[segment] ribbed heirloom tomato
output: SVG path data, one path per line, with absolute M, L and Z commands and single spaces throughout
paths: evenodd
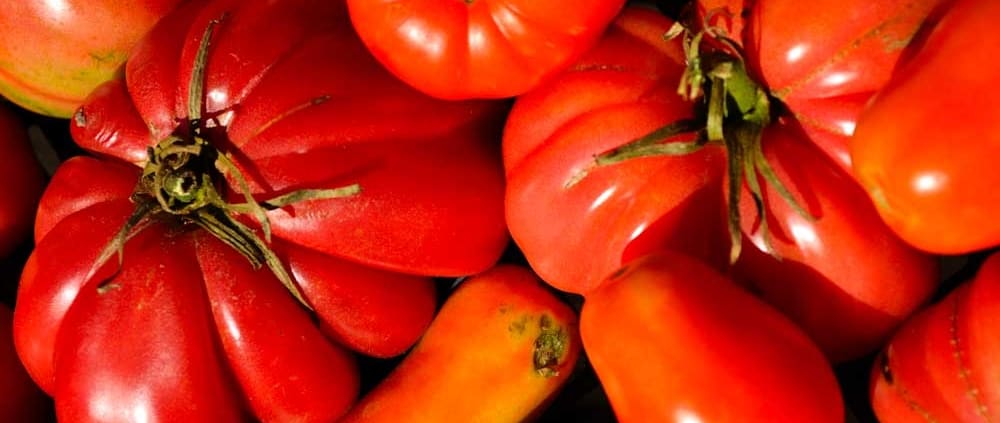
M 637 256 L 661 249 L 678 249 L 725 270 L 727 255 L 736 260 L 732 275 L 801 324 L 833 361 L 847 360 L 875 350 L 891 331 L 933 293 L 938 276 L 935 259 L 902 242 L 879 218 L 871 202 L 845 169 L 815 146 L 806 125 L 781 107 L 772 107 L 777 94 L 798 93 L 783 88 L 776 94 L 747 67 L 754 59 L 706 34 L 701 45 L 692 42 L 699 25 L 691 25 L 683 49 L 680 39 L 664 40 L 672 23 L 648 9 L 629 7 L 613 25 L 599 44 L 567 71 L 516 100 L 504 132 L 504 155 L 508 181 L 506 211 L 511 234 L 539 275 L 557 288 L 587 295 L 613 270 Z M 677 91 L 696 73 L 712 82 L 690 84 L 707 93 L 687 102 Z M 758 3 L 750 16 L 767 16 L 769 8 L 789 7 L 779 0 Z M 843 64 L 835 61 L 806 73 L 805 82 L 816 76 L 809 73 Z M 726 181 L 735 186 L 741 196 L 726 195 Z M 711 126 L 712 117 L 719 117 L 717 140 Z M 727 207 L 731 207 L 730 236 L 726 235 Z M 802 20 L 821 29 L 823 20 Z M 704 14 L 708 22 L 726 11 Z M 740 26 L 738 10 L 730 15 Z M 823 10 L 818 17 L 836 14 Z
M 688 155 L 642 158 L 604 167 L 594 167 L 594 156 L 616 147 L 668 123 L 692 116 L 692 106 L 675 93 L 685 65 L 679 40 L 664 41 L 663 36 L 672 23 L 652 8 L 629 6 L 609 28 L 601 42 L 572 67 L 540 87 L 518 98 L 506 123 L 503 148 L 507 180 L 506 214 L 512 237 L 540 277 L 560 290 L 584 294 L 597 287 L 604 278 L 630 259 L 656 248 L 672 247 L 703 258 L 721 267 L 725 262 L 727 243 L 722 187 L 725 167 L 724 150 L 714 145 Z
M 165 14 L 174 8 L 180 0 L 24 0 L 0 2 L 0 94 L 34 112 L 57 117 L 69 117 L 94 88 L 113 77 L 125 60 L 132 46 Z
M 951 423 L 991 422 L 1000 418 L 1000 370 L 995 361 L 1000 351 L 1000 340 L 997 336 L 1000 312 L 1000 254 L 993 253 L 981 266 L 973 278 L 960 285 L 939 302 L 911 318 L 893 337 L 872 367 L 870 385 L 870 396 L 874 410 L 882 423 L 904 423 L 921 421 Z
M 624 4 L 625 0 L 389 0 L 347 0 L 352 20 L 360 36 L 376 57 L 396 75 L 419 90 L 439 98 L 454 99 L 511 97 L 524 93 L 563 69 L 593 45 Z
M 805 11 L 802 2 L 793 0 L 724 0 L 730 10 L 739 11 L 740 4 L 751 9 L 744 34 L 734 34 L 734 38 L 741 39 L 746 50 L 750 67 L 755 70 L 772 95 L 784 104 L 814 142 L 851 174 L 852 163 L 848 142 L 856 127 L 859 114 L 871 97 L 888 82 L 900 61 L 908 52 L 907 47 L 920 32 L 927 17 L 948 0 L 888 0 L 878 1 L 856 0 L 812 0 Z M 706 6 L 719 0 L 706 0 Z
M 358 394 L 358 373 L 350 351 L 381 357 L 399 355 L 414 343 L 429 323 L 436 307 L 433 276 L 456 276 L 482 272 L 496 261 L 508 242 L 502 212 L 503 177 L 498 144 L 503 105 L 481 102 L 441 102 L 414 91 L 382 69 L 353 34 L 343 2 L 313 1 L 220 0 L 188 3 L 165 17 L 138 45 L 127 62 L 124 76 L 94 91 L 69 124 L 75 141 L 100 157 L 81 156 L 62 164 L 41 200 L 34 232 L 39 242 L 23 273 L 15 318 L 16 346 L 31 376 L 55 398 L 58 418 L 68 421 L 233 421 L 252 416 L 264 421 L 331 421 L 343 413 Z

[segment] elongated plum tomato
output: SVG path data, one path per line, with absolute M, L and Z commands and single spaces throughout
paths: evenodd
M 787 107 L 788 113 L 800 122 L 808 137 L 849 173 L 853 172 L 848 140 L 855 130 L 858 117 L 870 98 L 889 81 L 900 60 L 908 53 L 906 48 L 920 31 L 926 18 L 949 0 L 810 0 L 807 12 L 803 10 L 803 2 L 796 0 L 697 0 L 700 18 L 723 30 L 746 50 L 747 62 L 770 93 Z
M 675 93 L 685 65 L 680 41 L 663 39 L 673 23 L 652 9 L 630 5 L 609 28 L 602 40 L 570 69 L 516 100 L 505 127 L 503 148 L 507 179 L 506 217 L 512 237 L 541 278 L 561 290 L 583 294 L 597 287 L 604 278 L 628 260 L 660 248 L 675 248 L 703 258 L 722 268 L 726 263 L 729 242 L 721 183 L 725 172 L 725 154 L 721 148 L 711 145 L 691 154 L 633 159 L 607 166 L 594 166 L 594 157 L 680 119 L 691 118 L 693 106 Z
M 987 422 L 1000 420 L 1000 369 L 995 362 L 1000 352 L 1000 339 L 996 336 L 1000 326 L 1000 255 L 993 253 L 982 265 L 974 277 L 954 290 L 938 303 L 916 315 L 901 328 L 874 363 L 871 374 L 870 396 L 873 407 L 881 423 L 902 423 L 928 421 L 944 423 Z
M 68 118 L 94 88 L 113 77 L 125 60 L 131 48 L 156 22 L 159 18 L 174 8 L 180 0 L 21 0 L 0 2 L 0 94 L 27 109 L 45 115 Z
M 33 379 L 54 397 L 59 420 L 233 421 L 251 417 L 265 421 L 333 421 L 353 403 L 360 384 L 351 351 L 381 357 L 399 355 L 416 342 L 431 320 L 436 306 L 433 277 L 474 274 L 493 266 L 508 242 L 503 220 L 503 176 L 498 143 L 503 104 L 481 102 L 443 102 L 419 94 L 383 70 L 354 35 L 343 3 L 320 0 L 220 0 L 186 3 L 163 18 L 132 51 L 123 76 L 97 88 L 69 123 L 76 143 L 101 157 L 80 156 L 62 164 L 39 205 L 35 233 L 39 241 L 22 275 L 14 326 L 17 350 Z M 108 242 L 125 240 L 121 256 Z M 119 232 L 131 220 L 131 230 Z
M 921 47 L 878 96 L 861 117 L 856 135 L 851 142 L 855 172 L 876 204 L 883 219 L 906 241 L 928 251 L 945 254 L 959 254 L 1000 245 L 1000 192 L 996 188 L 1000 180 L 993 159 L 1000 151 L 1000 99 L 986 93 L 995 85 L 991 72 L 983 70 L 1000 54 L 1000 38 L 992 27 L 1000 13 L 1000 3 L 988 0 L 974 1 L 960 0 L 947 10 Z
M 397 76 L 414 87 L 432 96 L 447 99 L 493 98 L 512 97 L 524 93 L 569 65 L 594 44 L 622 7 L 625 0 L 448 0 L 408 0 L 398 1 L 347 0 L 354 28 L 379 61 Z
M 0 257 L 6 256 L 17 246 L 30 237 L 33 218 L 37 204 L 45 183 L 45 176 L 31 149 L 25 124 L 15 114 L 9 104 L 0 100 L 0 157 L 3 157 L 3 164 L 0 168 L 0 180 L 7 182 L 0 200 Z
M 571 377 L 581 349 L 576 314 L 543 285 L 526 267 L 502 265 L 463 281 L 448 298 L 423 337 L 402 362 L 341 421 L 345 423 L 417 421 L 430 422 L 455 421 L 503 423 L 528 420 L 539 413 Z
M 781 121 L 764 130 L 762 142 L 764 154 L 779 179 L 809 216 L 801 214 L 779 195 L 775 187 L 760 177 L 758 183 L 764 187 L 763 205 L 768 225 L 763 229 L 755 204 L 744 182 L 740 207 L 744 237 L 742 253 L 733 270 L 734 277 L 797 322 L 834 362 L 854 359 L 878 349 L 897 326 L 927 301 L 936 289 L 939 275 L 936 257 L 922 252 L 903 242 L 881 219 L 862 188 L 808 140 L 799 126 Z
M 844 421 L 844 406 L 833 370 L 817 346 L 793 323 L 776 310 L 743 290 L 726 277 L 698 260 L 673 252 L 658 252 L 631 262 L 610 277 L 608 282 L 587 296 L 581 314 L 580 330 L 585 349 L 620 422 L 672 421 L 677 422 L 820 422 L 840 423 Z

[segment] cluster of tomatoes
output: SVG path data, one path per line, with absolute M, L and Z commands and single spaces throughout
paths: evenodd
M 591 385 L 617 420 L 628 422 L 987 422 L 1000 419 L 1000 338 L 993 333 L 1000 318 L 1000 230 L 992 152 L 1000 152 L 1000 101 L 989 94 L 992 57 L 1000 57 L 1000 40 L 990 40 L 1000 5 L 996 0 L 773 0 L 376 2 L 367 0 L 31 1 L 0 5 L 0 134 L 1 149 L 0 252 L 20 273 L 0 308 L 0 421 L 516 421 L 564 419 Z M 28 141 L 27 120 L 72 139 L 43 172 Z

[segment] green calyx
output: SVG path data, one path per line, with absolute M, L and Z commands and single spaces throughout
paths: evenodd
M 682 98 L 699 103 L 695 118 L 671 123 L 596 157 L 594 166 L 606 166 L 636 158 L 663 155 L 685 155 L 698 151 L 707 144 L 723 145 L 727 151 L 728 204 L 728 228 L 731 242 L 730 263 L 736 262 L 741 253 L 742 240 L 741 215 L 739 209 L 742 187 L 745 183 L 753 200 L 767 252 L 780 260 L 770 242 L 761 178 L 803 217 L 813 219 L 779 179 L 764 156 L 761 142 L 763 131 L 772 122 L 770 97 L 766 89 L 754 80 L 746 69 L 741 49 L 720 29 L 705 25 L 705 30 L 693 31 L 678 23 L 665 35 L 666 39 L 682 36 L 686 60 L 686 66 L 677 91 Z M 678 140 L 674 138 L 688 133 L 688 139 Z M 708 36 L 713 43 L 702 43 Z M 586 175 L 574 179 L 574 183 Z
M 101 253 L 91 272 L 91 276 L 113 255 L 117 254 L 120 268 L 126 241 L 156 220 L 174 220 L 184 224 L 192 224 L 203 229 L 236 250 L 248 260 L 255 269 L 266 265 L 291 294 L 307 309 L 312 309 L 271 247 L 271 228 L 266 212 L 302 201 L 337 198 L 355 195 L 361 191 L 357 184 L 331 189 L 298 190 L 260 202 L 252 196 L 250 186 L 230 155 L 219 150 L 208 141 L 202 127 L 202 97 L 204 90 L 204 71 L 212 30 L 222 19 L 209 22 L 200 44 L 189 89 L 187 125 L 180 125 L 179 130 L 148 150 L 148 159 L 131 199 L 136 206 L 131 216 Z M 237 220 L 240 214 L 251 215 L 259 224 L 263 239 L 251 228 Z M 229 190 L 241 193 L 244 203 L 228 203 L 223 194 Z M 110 279 L 101 284 L 99 291 L 111 283 Z

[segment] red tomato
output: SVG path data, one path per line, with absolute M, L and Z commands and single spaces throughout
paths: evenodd
M 575 0 L 571 1 L 491 0 L 442 1 L 436 0 L 382 1 L 348 0 L 352 21 L 361 38 L 379 60 L 396 75 L 419 90 L 439 98 L 454 99 L 511 97 L 524 93 L 567 66 L 593 45 L 624 4 L 624 0 Z
M 508 242 L 503 220 L 503 176 L 498 143 L 502 103 L 449 103 L 424 97 L 383 71 L 352 32 L 343 3 L 313 0 L 287 2 L 222 0 L 187 3 L 164 18 L 137 46 L 126 65 L 125 76 L 97 88 L 70 122 L 75 141 L 103 158 L 79 157 L 62 164 L 41 201 L 35 228 L 38 244 L 23 273 L 14 323 L 17 348 L 31 376 L 55 398 L 59 419 L 225 421 L 252 416 L 265 421 L 332 421 L 346 410 L 358 392 L 358 372 L 349 350 L 381 357 L 399 355 L 412 345 L 428 325 L 436 307 L 433 277 L 478 273 L 496 262 Z M 315 313 L 300 306 L 268 268 L 255 270 L 247 259 L 202 229 L 214 220 L 264 229 L 254 217 L 229 220 L 218 202 L 243 203 L 242 188 L 234 171 L 213 171 L 229 155 L 258 202 L 303 189 L 327 189 L 357 183 L 362 191 L 350 197 L 301 200 L 266 212 L 274 238 L 270 244 L 282 269 Z M 114 258 L 92 273 L 98 256 L 137 206 L 152 203 L 176 212 L 207 197 L 215 189 L 221 197 L 181 221 L 162 210 L 125 243 L 122 265 Z M 227 235 L 240 227 L 229 223 Z
M 823 422 L 840 423 L 844 421 L 844 409 L 837 381 L 831 367 L 815 344 L 794 324 L 774 309 L 740 289 L 724 276 L 698 261 L 682 254 L 662 252 L 633 261 L 611 276 L 609 281 L 587 296 L 581 314 L 581 334 L 585 350 L 620 421 L 625 422 Z
M 23 0 L 0 2 L 0 93 L 21 106 L 38 113 L 59 117 L 69 117 L 95 87 L 112 78 L 125 60 L 134 43 L 162 16 L 175 7 L 180 0 Z
M 803 10 L 803 2 L 796 0 L 697 0 L 699 16 L 727 32 L 728 36 L 744 46 L 748 63 L 772 95 L 783 102 L 789 114 L 798 120 L 811 139 L 849 173 L 853 170 L 847 141 L 855 130 L 858 115 L 875 92 L 887 83 L 910 42 L 919 32 L 928 14 L 948 0 L 890 0 L 882 1 L 854 0 L 821 0 L 809 2 L 807 10 Z
M 0 101 L 0 157 L 3 157 L 3 164 L 0 168 L 0 180 L 7 181 L 0 199 L 0 257 L 6 256 L 30 235 L 32 222 L 36 206 L 45 184 L 45 177 L 31 149 L 25 125 L 10 109 L 6 103 Z
M 12 326 L 13 312 L 5 305 L 0 302 L 0 420 L 7 422 L 33 422 L 42 421 L 48 416 L 51 406 L 50 402 L 43 392 L 36 386 L 27 373 L 18 358 L 13 343 Z
M 888 82 L 906 48 L 932 10 L 948 0 L 889 0 L 879 1 L 857 0 L 826 0 L 812 1 L 804 12 L 802 2 L 795 0 L 755 1 L 749 21 L 745 41 L 751 66 L 756 69 L 771 93 L 785 104 L 814 142 L 850 173 L 852 169 L 848 141 L 855 129 L 858 115 L 874 93 Z
M 751 194 L 744 183 L 740 206 L 744 238 L 743 251 L 734 269 L 736 277 L 745 281 L 751 289 L 802 326 L 832 360 L 841 361 L 857 358 L 877 349 L 900 323 L 928 300 L 935 290 L 939 276 L 936 258 L 918 251 L 899 239 L 882 221 L 861 187 L 812 144 L 797 127 L 779 123 L 768 128 L 763 135 L 764 154 L 779 178 L 812 217 L 808 218 L 799 213 L 760 177 L 760 183 L 764 188 L 764 208 L 768 220 L 767 231 L 774 254 L 770 254 Z
M 595 156 L 677 120 L 692 117 L 692 105 L 676 95 L 677 84 L 684 67 L 680 42 L 662 39 L 672 22 L 650 8 L 630 7 L 613 23 L 600 43 L 573 67 L 546 84 L 518 98 L 508 118 L 504 136 L 504 158 L 508 181 L 506 205 L 507 220 L 511 235 L 541 279 L 560 289 L 581 294 L 596 288 L 603 279 L 629 259 L 657 249 L 669 247 L 688 251 L 724 267 L 729 241 L 722 188 L 725 164 L 724 150 L 711 145 L 693 154 L 636 159 L 605 167 L 593 167 Z
M 1000 245 L 1000 222 L 995 218 L 1000 211 L 1000 191 L 996 190 L 997 172 L 991 158 L 1000 152 L 1000 132 L 995 124 L 1000 120 L 1000 99 L 985 94 L 993 85 L 991 74 L 982 70 L 985 63 L 1000 55 L 1000 40 L 992 26 L 1000 15 L 1000 2 L 986 0 L 953 2 L 921 47 L 878 96 L 862 116 L 851 145 L 856 174 L 876 204 L 884 220 L 905 240 L 922 249 L 943 254 L 958 254 Z
M 961 285 L 938 303 L 915 316 L 902 327 L 875 362 L 872 370 L 870 392 L 873 408 L 882 423 L 897 423 L 923 421 L 946 423 L 997 421 L 1000 417 L 1000 369 L 995 360 L 1000 353 L 1000 338 L 996 337 L 1000 304 L 1000 254 L 993 254 L 982 265 L 973 279 Z

